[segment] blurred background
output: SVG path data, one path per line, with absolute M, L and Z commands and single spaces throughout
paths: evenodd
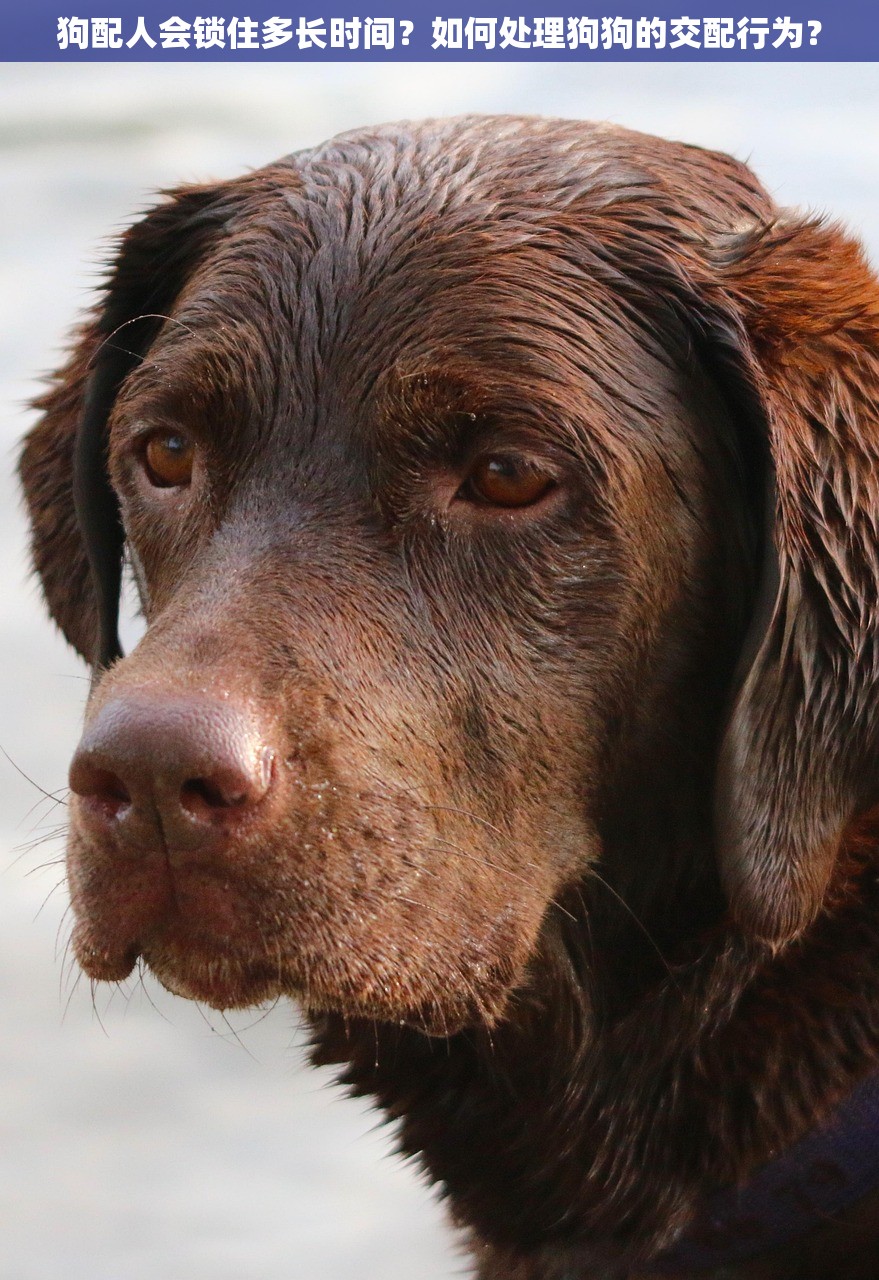
M 732 152 L 752 165 L 779 201 L 834 213 L 860 233 L 875 258 L 879 248 L 879 67 L 848 65 L 492 65 L 432 66 L 12 65 L 0 65 L 0 534 L 0 793 L 0 1278 L 7 1280 L 443 1280 L 467 1274 L 439 1207 L 413 1171 L 393 1157 L 392 1136 L 366 1106 L 343 1099 L 325 1074 L 307 1069 L 293 1007 L 230 1019 L 170 997 L 150 981 L 92 991 L 64 957 L 69 927 L 62 877 L 64 807 L 42 793 L 62 795 L 86 689 L 85 672 L 45 619 L 26 567 L 26 535 L 13 477 L 16 441 L 32 418 L 25 404 L 63 349 L 66 333 L 96 286 L 108 235 L 120 230 L 161 186 L 237 174 L 342 130 L 388 119 L 481 110 L 598 118 Z

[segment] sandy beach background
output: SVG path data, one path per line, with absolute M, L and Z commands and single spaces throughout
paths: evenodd
M 385 119 L 474 111 L 509 111 L 600 118 L 722 149 L 749 161 L 780 201 L 832 212 L 858 231 L 879 261 L 879 66 L 343 66 L 4 66 L 0 69 L 0 689 L 0 760 L 0 1280 L 446 1280 L 467 1273 L 437 1204 L 415 1174 L 392 1156 L 392 1137 L 367 1107 L 346 1100 L 303 1060 L 295 1011 L 289 1006 L 227 1022 L 167 995 L 154 982 L 92 992 L 65 963 L 66 902 L 60 865 L 64 808 L 40 794 L 62 792 L 86 688 L 84 669 L 46 622 L 26 569 L 26 536 L 13 477 L 15 442 L 32 418 L 24 403 L 57 360 L 70 327 L 98 280 L 105 242 L 165 185 L 237 174 L 341 130 Z

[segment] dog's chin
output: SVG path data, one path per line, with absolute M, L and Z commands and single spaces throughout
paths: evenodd
M 483 1001 L 478 1007 L 469 999 L 449 997 L 442 1001 L 395 1000 L 349 986 L 338 989 L 320 981 L 310 981 L 275 970 L 263 963 L 243 961 L 227 955 L 205 954 L 166 946 L 160 950 L 144 952 L 143 958 L 151 972 L 166 989 L 175 995 L 205 1004 L 221 1012 L 255 1007 L 286 998 L 291 999 L 310 1019 L 325 1014 L 341 1015 L 345 1019 L 404 1026 L 431 1037 L 447 1038 L 470 1027 L 496 1022 L 500 1007 L 490 1012 Z
M 182 946 L 170 941 L 119 956 L 112 961 L 95 947 L 77 957 L 85 973 L 98 980 L 121 980 L 128 977 L 139 959 L 170 994 L 201 1003 L 219 1011 L 247 1009 L 289 997 L 309 1016 L 337 1013 L 347 1019 L 363 1019 L 403 1025 L 433 1037 L 448 1037 L 474 1025 L 497 1019 L 482 1003 L 478 1008 L 471 1001 L 459 1000 L 396 1001 L 350 987 L 332 989 L 324 982 L 310 983 L 263 960 L 244 959 L 217 948 Z
M 427 966 L 415 947 L 409 965 L 399 956 L 404 946 L 371 945 L 375 938 L 314 937 L 305 919 L 294 935 L 266 941 L 266 931 L 253 922 L 224 929 L 206 928 L 203 911 L 199 927 L 175 913 L 157 923 L 153 909 L 132 914 L 129 897 L 114 902 L 118 910 L 82 911 L 75 925 L 72 939 L 74 954 L 87 976 L 96 981 L 122 981 L 140 960 L 171 993 L 221 1011 L 261 1006 L 285 997 L 294 1001 L 307 1015 L 338 1014 L 345 1018 L 405 1025 L 431 1036 L 446 1038 L 466 1028 L 496 1024 L 504 1015 L 519 972 L 509 953 L 481 958 L 478 968 L 468 972 L 437 948 L 433 958 L 441 963 Z
M 222 951 L 204 951 L 167 945 L 156 948 L 146 948 L 142 957 L 148 968 L 166 989 L 177 996 L 205 1004 L 219 1011 L 250 1008 L 272 1002 L 284 996 L 301 997 L 301 993 L 274 967 L 260 961 L 247 961 Z

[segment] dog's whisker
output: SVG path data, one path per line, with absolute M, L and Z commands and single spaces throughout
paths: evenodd
M 16 846 L 13 852 L 13 858 L 7 865 L 5 869 L 7 872 L 18 866 L 25 859 L 29 857 L 38 849 L 62 839 L 66 836 L 67 830 L 66 826 L 51 829 Z M 63 853 L 57 858 L 41 865 L 42 867 L 59 864 L 64 861 Z M 28 870 L 25 874 L 29 876 L 43 868 L 39 866 Z
M 234 1028 L 225 1011 L 221 1011 L 221 1017 L 228 1030 L 229 1035 L 222 1037 L 228 1039 L 230 1036 L 235 1042 L 252 1061 L 256 1063 L 259 1061 L 256 1057 L 244 1043 L 238 1030 Z
M 49 791 L 44 788 L 38 783 L 20 766 L 16 762 L 2 746 L 0 746 L 0 752 L 6 759 L 16 772 L 36 790 L 40 793 L 43 798 L 59 804 L 66 804 L 66 801 L 57 794 Z
M 114 343 L 113 339 L 127 327 L 145 320 L 159 320 L 177 325 L 191 336 L 195 335 L 191 327 L 182 322 L 179 318 L 160 313 L 144 313 L 128 318 L 119 324 L 95 349 L 90 363 L 94 363 L 106 347 L 142 362 L 144 354 L 121 347 Z
M 90 993 L 93 1016 L 104 1035 L 108 1040 L 110 1037 L 97 1005 L 96 995 L 97 989 L 97 980 L 93 978 L 89 978 Z
M 37 827 L 41 821 L 45 821 L 51 811 L 55 808 L 67 802 L 59 795 L 55 795 L 51 796 L 41 795 L 30 807 L 17 825 L 17 829 L 21 827 L 44 805 L 48 803 L 49 807 L 44 814 L 38 816 L 35 820 Z
M 632 908 L 619 893 L 598 871 L 594 865 L 590 865 L 586 871 L 587 878 L 596 881 L 605 889 L 624 910 L 648 942 L 660 961 L 663 967 L 676 986 L 678 985 L 674 970 L 651 933 Z M 587 910 L 584 914 L 588 918 L 589 914 Z
M 56 960 L 62 959 L 62 973 L 64 962 L 69 958 L 70 942 L 69 934 L 64 946 L 64 953 L 62 958 L 60 947 L 61 947 L 61 939 L 63 930 L 68 926 L 72 913 L 72 907 L 69 900 L 57 924 L 55 938 L 54 955 Z
M 66 967 L 65 983 L 70 983 L 66 1001 L 62 1013 L 61 1021 L 63 1025 L 66 1021 L 72 1002 L 81 982 L 85 977 L 84 971 L 71 960 Z M 64 966 L 61 973 L 64 974 Z
M 57 858 L 49 860 L 29 869 L 25 874 L 26 879 L 39 874 L 51 868 L 65 866 L 66 858 L 62 855 Z M 61 883 L 65 882 L 63 879 Z
M 57 883 L 52 886 L 42 901 L 33 919 L 35 923 L 40 917 L 49 900 L 60 890 L 65 886 L 66 878 L 62 877 Z

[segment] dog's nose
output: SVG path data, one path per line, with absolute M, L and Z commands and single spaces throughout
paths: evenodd
M 251 816 L 272 787 L 274 755 L 258 718 L 249 711 L 203 695 L 169 696 L 139 692 L 117 698 L 103 706 L 87 729 L 73 759 L 69 777 L 71 790 L 81 799 L 80 809 L 90 826 L 115 829 L 123 838 L 142 839 L 144 830 L 157 824 L 168 850 L 194 848 L 212 842 Z

